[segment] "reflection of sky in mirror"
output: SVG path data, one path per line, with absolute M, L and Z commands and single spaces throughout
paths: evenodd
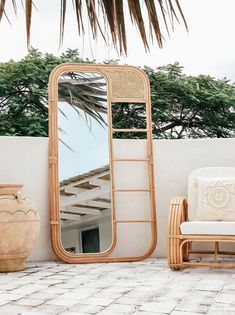
M 102 126 L 94 119 L 90 117 L 86 118 L 83 111 L 80 109 L 78 114 L 69 104 L 60 102 L 58 105 L 63 114 L 59 110 L 58 117 L 58 127 L 63 130 L 59 132 L 59 138 L 68 146 L 73 149 L 71 150 L 60 141 L 59 142 L 59 179 L 60 181 L 89 171 L 108 164 L 109 162 L 109 157 L 108 138 L 107 127 L 103 125 Z M 107 115 L 103 114 L 103 118 L 107 121 Z

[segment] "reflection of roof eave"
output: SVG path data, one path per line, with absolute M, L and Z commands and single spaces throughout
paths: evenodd
M 94 216 L 86 215 L 82 216 L 80 219 L 76 220 L 62 220 L 61 222 L 61 226 L 63 230 L 67 230 L 76 228 L 80 228 L 95 225 L 97 225 L 103 222 L 111 222 L 111 211 L 110 209 L 108 210 L 103 210 L 103 211 L 102 215 L 98 216 Z
M 96 224 L 107 221 L 107 217 L 110 217 L 111 213 L 111 199 L 110 192 L 111 188 L 110 181 L 110 175 L 109 164 L 104 166 L 67 179 L 60 183 L 60 217 L 63 229 L 78 226 L 82 226 L 85 224 Z
M 88 172 L 75 176 L 71 177 L 60 182 L 60 187 L 63 186 L 71 184 L 75 182 L 77 182 L 91 177 L 97 175 L 101 174 L 105 172 L 109 171 L 110 168 L 109 165 L 105 165 L 105 166 L 95 169 L 91 170 Z

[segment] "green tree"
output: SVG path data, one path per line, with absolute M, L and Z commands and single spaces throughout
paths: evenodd
M 153 34 L 159 46 L 162 47 L 163 38 L 162 29 L 163 24 L 168 34 L 170 34 L 170 29 L 173 29 L 174 19 L 178 21 L 181 17 L 187 29 L 186 22 L 180 5 L 179 0 L 155 0 L 148 0 L 144 1 L 136 0 L 130 0 L 126 1 L 120 0 L 73 0 L 73 5 L 75 10 L 79 35 L 80 34 L 85 34 L 85 30 L 83 22 L 84 15 L 86 15 L 92 32 L 93 38 L 96 39 L 99 32 L 101 34 L 105 41 L 107 41 L 107 35 L 111 36 L 114 46 L 119 48 L 119 51 L 127 53 L 127 37 L 125 25 L 126 23 L 126 16 L 125 11 L 129 11 L 132 23 L 136 25 L 137 30 L 138 30 L 145 48 L 149 50 L 149 44 L 148 35 L 146 35 L 146 23 L 149 27 L 150 39 L 153 39 Z M 30 35 L 31 21 L 33 17 L 32 12 L 34 4 L 34 0 L 25 0 L 24 3 L 27 40 L 28 46 L 30 42 Z M 60 10 L 61 14 L 60 19 L 60 42 L 62 43 L 63 39 L 67 2 L 66 0 L 60 0 Z M 0 22 L 5 13 L 7 17 L 8 10 L 6 8 L 7 0 L 0 0 Z M 14 0 L 12 0 L 12 4 L 15 11 L 17 14 L 18 3 Z M 144 18 L 144 10 L 146 10 L 146 15 Z
M 50 73 L 54 67 L 62 63 L 69 62 L 76 62 L 80 63 L 92 61 L 84 60 L 79 57 L 77 50 L 68 50 L 59 57 L 56 57 L 51 54 L 41 54 L 38 50 L 30 49 L 29 53 L 26 57 L 19 61 L 10 61 L 6 63 L 0 63 L 0 135 L 31 136 L 46 136 L 48 127 L 48 80 Z M 82 107 L 83 110 L 97 119 L 100 119 L 99 109 L 100 110 L 99 103 L 90 105 L 88 100 L 85 105 L 77 102 L 75 106 Z
M 150 80 L 151 87 L 153 126 L 153 133 L 155 138 L 191 138 L 214 137 L 235 137 L 235 85 L 230 83 L 228 79 L 221 79 L 219 80 L 207 75 L 192 76 L 188 76 L 183 73 L 183 68 L 177 63 L 158 68 L 158 72 L 150 68 L 146 68 L 145 70 Z
M 145 71 L 149 77 L 151 89 L 153 132 L 154 138 L 170 139 L 210 137 L 235 137 L 235 86 L 225 79 L 218 80 L 206 75 L 194 76 L 188 76 L 183 73 L 183 67 L 176 63 L 156 69 L 145 67 Z M 76 50 L 70 50 L 58 57 L 48 54 L 43 55 L 36 50 L 31 49 L 30 53 L 20 61 L 11 61 L 0 64 L 0 135 L 39 136 L 46 136 L 48 127 L 48 91 L 47 87 L 49 74 L 55 66 L 64 62 L 96 62 L 88 60 L 81 59 Z M 143 104 L 130 104 L 124 103 L 117 107 L 113 104 L 113 128 L 145 128 L 145 109 Z M 104 109 L 99 103 L 100 98 L 89 103 L 88 93 L 93 94 L 87 89 L 85 94 L 79 93 L 73 93 L 73 104 L 69 95 L 73 89 L 61 86 L 60 98 L 65 101 L 84 110 L 87 114 L 92 115 L 99 119 Z M 135 138 L 144 138 L 145 134 L 135 133 Z M 121 133 L 115 133 L 116 137 L 120 138 L 128 135 Z M 83 100 L 80 106 L 79 96 Z M 86 107 L 83 102 L 88 99 Z M 105 97 L 102 92 L 100 97 Z M 129 137 L 133 137 L 132 133 Z
M 153 137 L 156 139 L 171 139 L 215 137 L 220 138 L 231 137 L 235 137 L 235 85 L 226 79 L 218 80 L 208 75 L 188 76 L 183 73 L 183 67 L 176 63 L 161 67 L 156 70 L 148 67 L 144 69 L 148 76 L 150 81 L 151 91 L 152 115 L 152 123 Z M 128 125 L 128 128 L 145 128 L 144 108 L 143 104 L 131 104 L 123 103 L 117 110 L 113 112 L 113 125 L 116 128 L 123 128 Z M 126 137 L 133 138 L 144 138 L 147 136 L 143 133 L 128 134 L 118 133 L 114 135 L 118 138 Z

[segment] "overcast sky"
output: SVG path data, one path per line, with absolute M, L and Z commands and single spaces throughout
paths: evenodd
M 60 181 L 67 178 L 90 171 L 91 170 L 107 165 L 109 163 L 109 159 L 108 136 L 107 129 L 103 124 L 102 126 L 94 119 L 90 117 L 90 122 L 86 123 L 86 118 L 83 111 L 79 111 L 81 116 L 78 116 L 72 107 L 67 103 L 63 103 L 59 102 L 59 107 L 65 115 L 58 111 L 58 125 L 62 127 L 64 133 L 59 133 L 59 138 L 73 150 L 69 150 L 63 143 L 59 141 L 59 179 Z M 107 115 L 103 115 L 104 120 L 107 121 Z M 91 123 L 91 129 L 87 126 Z
M 139 36 L 129 22 L 127 26 L 129 43 L 128 48 L 129 53 L 127 58 L 122 58 L 120 62 L 140 66 L 145 65 L 156 67 L 177 61 L 184 66 L 186 74 L 209 74 L 218 78 L 226 77 L 235 82 L 235 43 L 234 39 L 235 23 L 234 15 L 235 9 L 235 0 L 180 0 L 185 15 L 189 26 L 189 33 L 186 32 L 183 24 L 179 25 L 175 24 L 175 30 L 170 39 L 167 37 L 163 49 L 159 49 L 156 44 L 151 47 L 151 53 L 146 53 L 143 47 Z M 38 10 L 34 10 L 33 14 L 31 36 L 31 45 L 43 52 L 49 52 L 55 54 L 59 54 L 68 48 L 78 48 L 81 56 L 85 58 L 94 58 L 101 62 L 107 59 L 120 59 L 117 53 L 114 49 L 105 47 L 102 40 L 93 43 L 88 31 L 83 39 L 77 36 L 77 30 L 75 13 L 72 7 L 68 9 L 68 14 L 66 18 L 65 33 L 64 43 L 62 49 L 58 52 L 59 32 L 59 5 L 60 1 L 56 0 L 44 1 L 34 0 Z M 7 11 L 11 22 L 11 26 L 5 19 L 0 24 L 0 35 L 1 41 L 0 58 L 0 62 L 8 61 L 10 58 L 17 60 L 27 55 L 25 32 L 24 17 L 20 2 L 17 17 L 14 16 L 11 6 L 11 1 L 8 1 Z

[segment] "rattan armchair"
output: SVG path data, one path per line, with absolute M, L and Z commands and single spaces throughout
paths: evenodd
M 184 197 L 174 197 L 171 202 L 169 214 L 168 227 L 168 263 L 170 268 L 175 270 L 190 266 L 204 266 L 235 267 L 235 260 L 229 260 L 224 259 L 225 255 L 235 255 L 235 251 L 231 251 L 230 247 L 228 251 L 220 250 L 220 243 L 235 243 L 235 168 L 231 167 L 208 167 L 194 170 L 189 177 L 188 184 L 188 200 Z M 233 185 L 227 185 L 225 190 L 217 185 L 217 196 L 213 195 L 207 188 L 207 198 L 212 196 L 218 199 L 221 205 L 230 202 L 229 206 L 231 209 L 229 219 L 223 220 L 210 219 L 202 220 L 195 219 L 195 210 L 200 202 L 198 188 L 195 184 L 195 178 L 211 179 L 215 178 L 222 183 L 224 179 L 228 181 L 231 179 Z M 203 249 L 202 242 L 214 243 L 214 250 Z M 226 189 L 231 193 L 232 198 L 223 202 L 221 198 L 227 198 L 228 195 Z M 197 249 L 192 245 L 197 241 Z M 211 208 L 209 215 L 213 215 Z

